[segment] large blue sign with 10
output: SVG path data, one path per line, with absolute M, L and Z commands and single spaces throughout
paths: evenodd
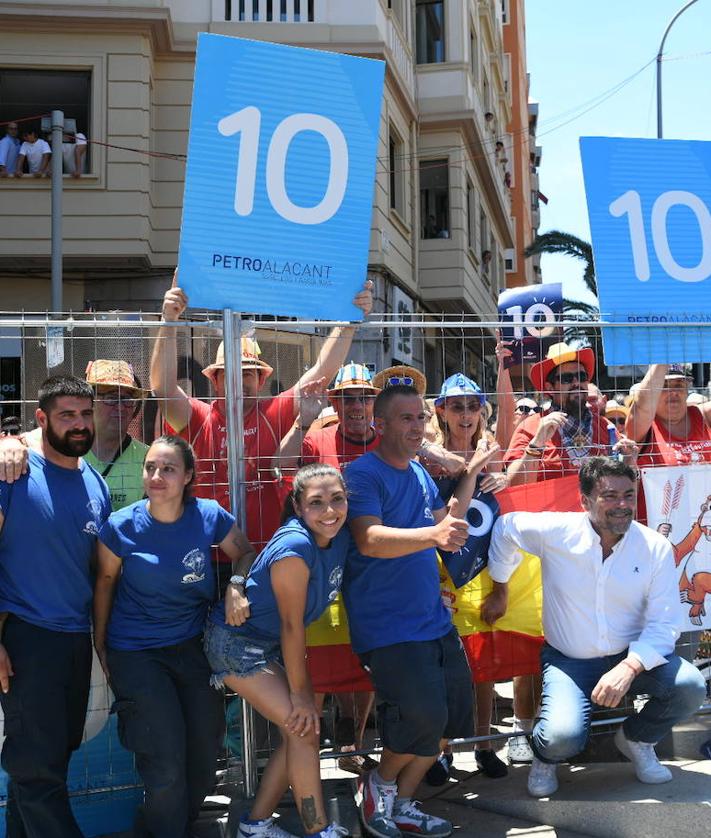
M 586 137 L 580 143 L 602 321 L 637 324 L 634 328 L 610 327 L 603 329 L 604 358 L 607 365 L 708 361 L 711 356 L 711 329 L 697 324 L 711 323 L 711 148 L 710 142 Z M 656 326 L 651 324 L 671 324 L 672 328 Z
M 202 33 L 198 41 L 179 258 L 179 283 L 187 292 L 192 306 L 307 318 L 362 319 L 362 312 L 350 303 L 366 277 L 384 66 L 383 62 L 340 54 Z

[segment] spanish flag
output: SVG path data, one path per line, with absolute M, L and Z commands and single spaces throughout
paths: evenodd
M 453 621 L 459 632 L 476 682 L 508 680 L 515 676 L 535 675 L 540 671 L 539 654 L 543 639 L 541 616 L 542 610 L 542 587 L 540 561 L 538 557 L 524 552 L 524 560 L 516 570 L 509 583 L 509 603 L 507 613 L 492 627 L 482 621 L 480 615 L 482 603 L 494 586 L 486 568 L 465 586 L 456 589 L 442 564 L 440 570 L 443 596 L 452 610 Z M 562 478 L 514 487 L 496 494 L 501 514 L 513 511 L 581 511 L 577 476 Z

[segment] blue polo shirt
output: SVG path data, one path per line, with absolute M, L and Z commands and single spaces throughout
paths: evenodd
M 437 555 L 433 547 L 395 558 L 383 559 L 364 555 L 355 550 L 346 567 L 343 588 L 343 596 L 347 611 L 353 649 L 358 654 L 384 646 L 403 642 L 438 639 L 448 633 L 452 627 L 451 619 L 441 600 Z M 406 469 L 399 469 L 387 464 L 373 452 L 365 454 L 347 466 L 344 474 L 348 491 L 349 520 L 365 516 L 375 516 L 387 527 L 407 529 L 434 526 L 433 512 L 444 506 L 434 481 L 419 463 L 411 461 Z
M 110 496 L 106 483 L 92 467 L 81 459 L 77 469 L 65 468 L 52 463 L 30 449 L 28 473 L 11 485 L 0 481 L 0 505 L 4 518 L 0 539 L 0 611 L 11 613 L 36 626 L 61 632 L 89 632 L 93 592 L 90 569 L 99 530 L 111 512 Z
M 215 501 L 193 498 L 186 502 L 182 516 L 172 524 L 156 521 L 149 513 L 146 500 L 139 501 L 112 514 L 100 531 L 99 538 L 122 562 L 122 572 L 117 587 L 107 631 L 107 645 L 111 648 L 128 651 L 176 645 L 200 634 L 203 629 L 209 605 L 214 599 L 215 577 L 211 554 L 212 545 L 221 543 L 234 524 L 234 518 Z
M 347 557 L 352 550 L 352 543 L 348 527 L 344 526 L 326 548 L 319 547 L 310 531 L 298 518 L 291 518 L 277 530 L 255 561 L 246 580 L 245 592 L 250 604 L 250 617 L 242 626 L 236 627 L 225 624 L 224 602 L 217 603 L 209 615 L 212 621 L 235 632 L 248 636 L 271 639 L 280 639 L 281 623 L 276 599 L 271 584 L 271 569 L 275 563 L 286 557 L 299 556 L 309 568 L 309 578 L 304 616 L 304 625 L 308 625 L 319 617 L 330 603 L 335 599 L 340 589 Z

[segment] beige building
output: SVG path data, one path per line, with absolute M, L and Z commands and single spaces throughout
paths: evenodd
M 78 179 L 64 175 L 64 308 L 156 309 L 176 263 L 197 33 L 203 31 L 335 50 L 384 59 L 387 64 L 369 253 L 369 275 L 375 279 L 379 311 L 404 313 L 424 311 L 489 315 L 496 311 L 496 296 L 505 283 L 505 253 L 515 246 L 510 197 L 496 141 L 512 146 L 504 131 L 512 118 L 508 60 L 503 51 L 502 0 L 132 0 L 15 2 L 6 0 L 0 6 L 0 122 L 31 117 L 61 108 L 89 138 L 88 171 Z M 4 310 L 41 310 L 49 306 L 50 188 L 47 179 L 0 179 L 0 287 Z M 384 337 L 362 342 L 364 359 L 379 367 L 397 360 L 425 364 L 434 381 L 460 367 L 480 377 L 480 344 L 462 358 L 461 346 L 450 357 L 431 336 L 391 330 Z

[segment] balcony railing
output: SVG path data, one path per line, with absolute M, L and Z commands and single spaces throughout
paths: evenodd
M 319 6 L 324 5 L 318 0 L 224 0 L 224 20 L 240 22 L 272 22 L 295 23 L 312 23 L 318 21 Z

